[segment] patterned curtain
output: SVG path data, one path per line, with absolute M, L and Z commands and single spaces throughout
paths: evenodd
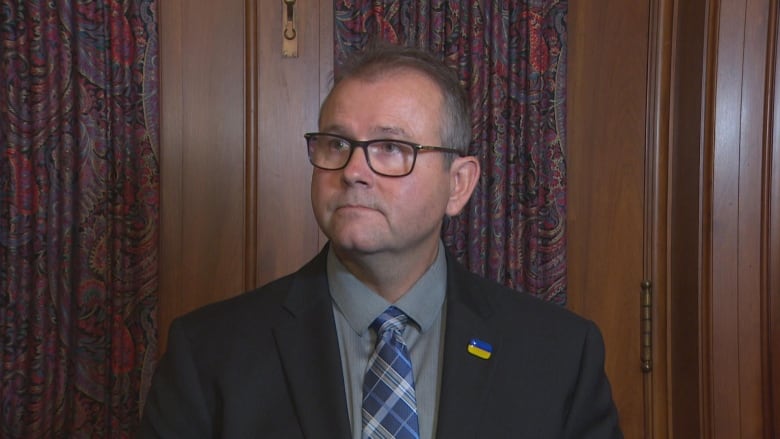
M 0 438 L 130 437 L 135 428 L 156 354 L 156 304 L 158 219 L 159 203 L 156 0 L 0 0 L 0 267 Z
M 400 44 L 425 48 L 438 55 L 457 70 L 471 98 L 473 131 L 471 153 L 480 158 L 483 170 L 480 182 L 466 212 L 448 221 L 444 231 L 444 240 L 450 250 L 473 271 L 514 288 L 563 305 L 566 299 L 565 213 L 566 209 L 565 176 L 565 65 L 567 0 L 416 0 L 336 0 L 335 68 L 348 54 L 361 49 L 376 38 Z

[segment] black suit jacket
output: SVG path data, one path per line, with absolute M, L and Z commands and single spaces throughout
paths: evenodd
M 246 294 L 199 309 L 172 322 L 167 349 L 157 368 L 146 404 L 140 431 L 141 438 L 273 438 L 346 439 L 351 437 L 340 357 L 326 273 L 326 249 L 297 272 Z M 604 352 L 602 337 L 594 324 L 566 310 L 473 275 L 448 255 L 448 277 L 444 351 L 436 437 L 441 439 L 480 438 L 622 438 L 609 384 L 603 368 Z M 486 361 L 468 353 L 467 343 L 475 337 L 493 345 L 492 357 Z

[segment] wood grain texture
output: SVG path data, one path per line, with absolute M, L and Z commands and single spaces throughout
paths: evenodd
M 701 438 L 699 336 L 701 327 L 699 263 L 701 248 L 701 199 L 702 177 L 701 172 L 702 150 L 702 87 L 704 71 L 704 54 L 706 0 L 692 0 L 687 2 L 678 2 L 674 21 L 676 25 L 674 38 L 672 78 L 674 91 L 671 106 L 670 123 L 671 129 L 669 200 L 669 238 L 668 337 L 669 437 L 684 438 Z
M 670 392 L 672 376 L 670 346 L 673 333 L 670 323 L 670 276 L 669 263 L 671 243 L 670 196 L 672 180 L 670 173 L 672 159 L 671 154 L 672 130 L 675 126 L 672 99 L 673 94 L 674 40 L 676 33 L 675 0 L 649 0 L 649 15 L 645 152 L 645 194 L 643 235 L 644 243 L 644 284 L 651 286 L 652 350 L 652 371 L 643 373 L 644 421 L 644 437 L 662 438 L 668 437 L 672 418 Z
M 328 78 L 332 69 L 332 4 L 325 2 L 301 3 L 296 6 L 300 57 L 290 59 L 281 57 L 281 24 L 282 2 L 274 0 L 228 0 L 221 2 L 167 0 L 161 3 L 160 23 L 161 43 L 161 123 L 162 227 L 161 232 L 160 351 L 164 351 L 168 327 L 173 318 L 206 304 L 231 297 L 296 269 L 316 253 L 324 243 L 310 209 L 309 184 L 311 171 L 302 134 L 316 128 L 319 105 L 329 86 Z
M 705 386 L 709 387 L 705 394 L 704 409 L 710 415 L 705 420 L 704 432 L 714 438 L 763 438 L 762 373 L 762 335 L 763 331 L 761 282 L 762 214 L 762 159 L 765 144 L 767 67 L 768 1 L 725 0 L 719 3 L 710 44 L 715 45 L 714 56 L 707 63 L 713 70 L 713 94 L 707 110 L 712 112 L 712 126 L 704 129 L 712 135 L 704 140 L 709 159 L 705 161 L 704 193 L 711 198 L 711 210 L 703 209 L 709 225 L 702 238 L 711 242 L 703 257 L 711 261 L 701 274 L 709 279 L 704 288 L 708 328 L 703 328 L 704 367 Z
M 645 146 L 649 9 L 647 2 L 626 2 L 614 0 L 595 8 L 578 1 L 569 5 L 569 38 L 567 100 L 567 175 L 568 285 L 569 307 L 576 312 L 594 320 L 603 332 L 607 349 L 606 369 L 612 386 L 626 438 L 643 438 L 645 429 L 642 373 L 640 369 L 639 296 L 641 283 L 644 279 L 644 247 L 643 234 L 645 198 Z
M 295 6 L 299 52 L 297 58 L 283 58 L 282 53 L 282 2 L 262 0 L 258 9 L 257 21 L 259 26 L 258 39 L 258 109 L 256 122 L 258 135 L 257 258 L 257 283 L 262 284 L 295 270 L 316 254 L 320 247 L 319 229 L 313 215 L 310 202 L 311 165 L 309 165 L 303 133 L 316 130 L 320 103 L 333 66 L 332 25 L 333 17 L 332 4 L 326 2 L 300 3 Z
M 182 214 L 182 125 L 182 95 L 181 82 L 177 79 L 182 76 L 182 41 L 181 0 L 169 0 L 160 5 L 160 32 L 161 84 L 160 88 L 161 106 L 161 143 L 160 147 L 161 185 L 160 273 L 159 295 L 158 342 L 158 353 L 164 352 L 167 339 L 167 329 L 173 316 L 181 306 L 181 286 L 182 266 L 181 262 L 182 240 L 181 226 Z
M 773 57 L 772 64 L 774 68 L 772 75 L 772 123 L 768 131 L 770 136 L 766 151 L 767 187 L 767 195 L 764 204 L 768 209 L 766 223 L 766 262 L 763 268 L 765 277 L 765 316 L 768 326 L 765 338 L 765 359 L 764 364 L 766 368 L 763 378 L 767 384 L 764 388 L 764 418 L 768 423 L 764 439 L 780 437 L 780 45 L 778 40 L 780 33 L 780 24 L 776 13 L 770 16 L 770 35 L 774 36 L 772 48 L 769 52 Z M 778 3 L 773 1 L 772 10 L 777 11 Z
M 173 0 L 161 3 L 160 23 L 161 43 L 161 174 L 162 200 L 160 318 L 161 351 L 164 347 L 168 326 L 174 317 L 205 304 L 240 292 L 244 286 L 244 209 L 245 203 L 244 168 L 244 0 L 228 0 L 215 7 L 214 3 L 202 0 L 183 2 Z
M 776 0 L 770 3 L 770 10 L 776 12 L 769 15 L 769 34 L 772 38 L 769 53 L 772 57 L 769 64 L 773 66 L 771 73 L 770 91 L 771 105 L 771 125 L 767 128 L 768 138 L 765 157 L 766 193 L 764 205 L 767 209 L 765 228 L 765 250 L 766 260 L 763 266 L 765 299 L 764 303 L 767 328 L 764 338 L 765 345 L 763 381 L 768 384 L 764 386 L 764 419 L 768 421 L 764 439 L 780 437 L 780 40 L 780 20 L 777 13 L 779 5 Z

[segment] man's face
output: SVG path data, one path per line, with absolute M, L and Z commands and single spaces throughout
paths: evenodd
M 384 254 L 406 257 L 430 253 L 439 240 L 442 219 L 447 211 L 449 192 L 449 175 L 443 154 L 435 152 L 419 152 L 412 174 L 402 177 L 388 177 L 377 175 L 368 167 L 363 149 L 357 147 L 345 169 L 334 171 L 313 169 L 311 196 L 315 218 L 339 255 Z M 354 140 L 399 139 L 425 145 L 440 145 L 442 98 L 441 93 L 435 83 L 423 75 L 412 70 L 396 70 L 371 80 L 352 78 L 340 82 L 322 107 L 319 132 L 337 134 Z

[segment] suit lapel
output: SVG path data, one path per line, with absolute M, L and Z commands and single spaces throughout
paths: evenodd
M 327 246 L 315 259 L 298 273 L 284 306 L 291 316 L 273 330 L 289 390 L 305 437 L 342 439 L 351 436 L 339 350 L 325 268 Z M 477 437 L 478 429 L 484 415 L 482 409 L 491 386 L 495 365 L 500 359 L 500 333 L 490 325 L 491 306 L 484 297 L 475 292 L 471 275 L 448 254 L 448 284 L 443 363 L 436 438 Z M 485 360 L 468 353 L 468 343 L 473 337 L 493 345 L 492 358 Z
M 478 437 L 478 428 L 484 416 L 483 409 L 489 390 L 493 384 L 491 380 L 495 366 L 500 359 L 500 333 L 489 324 L 491 308 L 484 297 L 470 291 L 471 281 L 465 270 L 451 258 L 448 262 L 449 269 L 443 364 L 437 426 L 437 437 L 442 439 L 456 437 Z M 468 343 L 475 338 L 488 343 L 493 347 L 490 359 L 483 359 L 468 352 Z
M 292 317 L 273 330 L 288 386 L 305 438 L 344 438 L 350 436 L 350 430 L 338 343 L 326 276 L 324 250 L 314 261 L 302 269 L 296 277 L 285 305 Z

